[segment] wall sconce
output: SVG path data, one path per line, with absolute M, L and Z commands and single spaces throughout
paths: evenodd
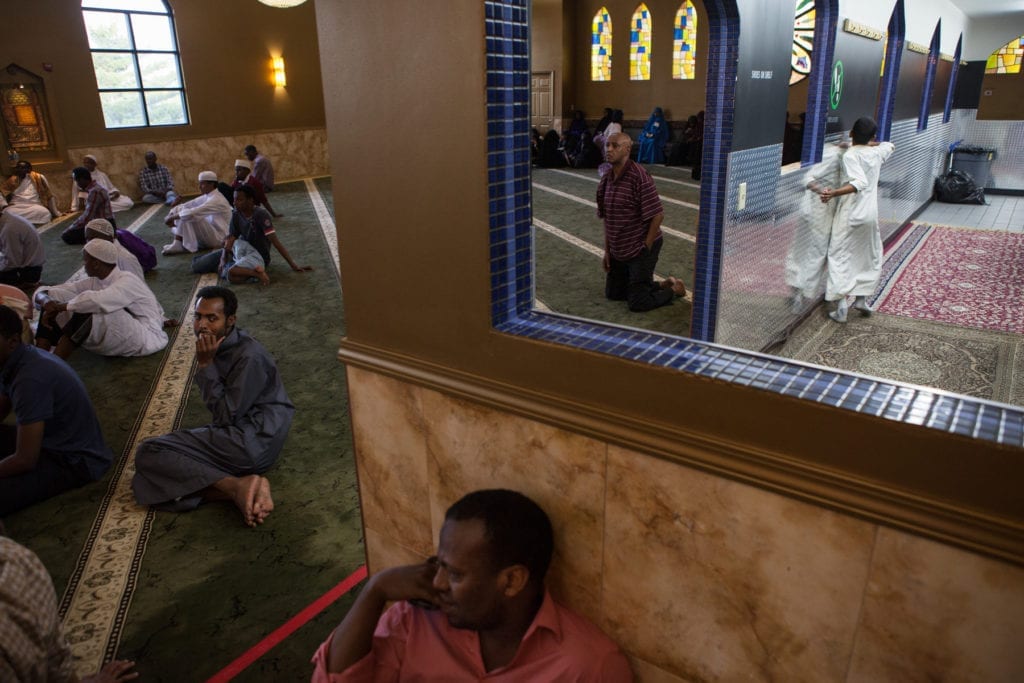
M 276 87 L 284 87 L 287 85 L 284 60 L 283 57 L 277 57 L 272 59 L 273 82 Z

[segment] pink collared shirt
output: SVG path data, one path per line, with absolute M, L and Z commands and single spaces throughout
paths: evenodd
M 477 631 L 453 628 L 442 612 L 418 608 L 403 602 L 394 604 L 383 614 L 376 627 L 371 652 L 342 673 L 327 673 L 327 661 L 331 640 L 330 636 L 318 649 L 312 660 L 316 666 L 311 683 L 386 683 L 432 681 L 493 681 L 497 683 L 543 682 L 616 683 L 634 681 L 627 659 L 612 641 L 590 622 L 557 603 L 546 593 L 542 605 L 509 665 L 486 672 L 483 664 Z

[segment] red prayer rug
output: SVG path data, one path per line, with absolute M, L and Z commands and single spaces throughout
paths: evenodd
M 976 328 L 1024 334 L 1024 234 L 956 228 L 932 227 L 909 249 L 888 254 L 882 280 L 880 294 L 876 295 L 876 307 L 882 313 Z

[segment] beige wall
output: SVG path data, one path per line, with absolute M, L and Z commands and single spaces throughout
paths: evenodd
M 370 571 L 423 559 L 434 551 L 445 508 L 469 490 L 499 486 L 522 491 L 540 503 L 552 516 L 556 535 L 556 556 L 549 585 L 558 597 L 600 625 L 629 654 L 639 681 L 781 680 L 786 681 L 1018 681 L 1024 669 L 1024 652 L 1017 641 L 1024 626 L 1024 569 L 604 442 L 360 369 L 349 368 L 348 375 L 365 536 Z
M 107 130 L 104 126 L 79 3 L 62 0 L 34 0 L 12 4 L 4 13 L 4 36 L 0 44 L 0 68 L 14 62 L 44 79 L 59 148 L 44 159 L 43 172 L 71 169 L 71 149 L 126 148 L 135 144 L 152 145 L 187 140 L 209 140 L 274 131 L 321 129 L 324 124 L 322 87 L 313 2 L 288 10 L 270 8 L 252 0 L 172 0 L 191 123 L 183 126 Z M 286 89 L 277 89 L 269 82 L 269 61 L 272 53 L 285 57 L 289 83 Z M 52 72 L 43 71 L 43 63 L 52 64 Z M 26 158 L 40 160 L 38 155 L 25 154 Z M 6 156 L 0 162 L 6 171 Z M 231 155 L 239 154 L 232 144 Z
M 977 120 L 1019 120 L 1024 119 L 1024 73 L 1016 74 L 986 74 L 983 78 L 977 116 Z

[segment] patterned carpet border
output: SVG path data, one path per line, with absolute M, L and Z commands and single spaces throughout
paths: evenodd
M 930 225 L 920 224 L 906 231 L 899 241 L 890 245 L 883 264 L 879 284 L 874 295 L 870 300 L 870 305 L 877 308 L 879 301 L 884 299 L 891 291 L 903 270 L 910 262 L 933 229 Z
M 115 656 L 145 551 L 154 513 L 136 504 L 129 486 L 135 471 L 133 456 L 135 448 L 141 440 L 165 433 L 174 428 L 180 420 L 194 368 L 194 343 L 186 323 L 176 330 L 167 353 L 115 471 L 61 602 L 64 632 L 75 659 L 75 667 L 80 676 L 93 673 Z M 188 302 L 193 301 L 198 288 L 216 283 L 216 274 L 207 274 L 198 278 Z
M 881 293 L 876 297 L 878 310 L 888 314 L 928 320 L 966 327 L 1024 334 L 1024 267 L 1024 235 L 995 231 L 930 227 L 927 235 L 889 276 Z

